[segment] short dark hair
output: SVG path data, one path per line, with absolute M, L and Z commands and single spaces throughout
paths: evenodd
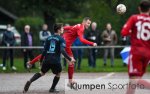
M 91 20 L 91 18 L 89 17 L 84 17 L 83 21 Z
M 57 33 L 59 29 L 61 29 L 62 26 L 63 28 L 63 23 L 55 23 L 53 27 L 54 31 L 54 33 Z
M 141 12 L 148 12 L 150 8 L 150 1 L 148 0 L 142 0 L 139 5 L 140 9 L 141 7 Z

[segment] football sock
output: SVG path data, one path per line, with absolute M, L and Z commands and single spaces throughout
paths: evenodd
M 53 82 L 51 88 L 51 89 L 55 89 L 56 86 L 60 78 L 60 77 L 55 76 L 53 80 Z
M 70 65 L 68 67 L 68 78 L 71 79 L 73 78 L 74 68 L 74 64 Z
M 40 59 L 42 55 L 41 54 L 36 57 L 31 61 L 30 60 L 30 64 L 33 64 L 40 60 Z
M 40 73 L 38 73 L 34 74 L 34 75 L 30 80 L 31 83 L 36 80 L 42 76 Z

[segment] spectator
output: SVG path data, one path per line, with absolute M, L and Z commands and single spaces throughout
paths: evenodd
M 76 61 L 75 66 L 76 67 L 77 65 L 77 69 L 80 70 L 81 69 L 80 65 L 81 66 L 83 51 L 83 49 L 79 48 L 74 48 L 76 49 L 72 49 L 73 51 L 74 56 Z M 78 39 L 80 38 L 78 38 L 74 41 L 73 46 L 83 46 L 83 43 Z
M 102 36 L 103 41 L 105 46 L 115 46 L 113 45 L 117 44 L 117 35 L 115 31 L 111 29 L 113 28 L 112 27 L 110 23 L 107 23 L 106 26 L 106 30 L 103 31 Z M 115 66 L 114 65 L 114 48 L 105 48 L 104 51 L 104 66 L 106 66 L 106 62 L 108 54 L 109 50 L 110 51 L 111 59 L 111 67 Z
M 16 45 L 15 44 L 15 39 L 14 34 L 11 30 L 11 25 L 9 25 L 11 24 L 7 25 L 7 29 L 3 34 L 2 42 L 3 46 L 7 46 L 8 47 Z M 5 49 L 3 53 L 3 70 L 6 70 L 6 60 L 8 52 L 9 52 L 10 61 L 10 65 L 12 69 L 12 70 L 16 70 L 16 66 L 15 68 L 14 64 L 13 60 L 14 61 L 13 53 L 13 49 Z
M 91 29 L 87 32 L 86 37 L 87 40 L 97 43 L 98 42 L 97 37 L 99 36 L 97 36 L 99 32 L 97 29 L 97 23 L 96 22 L 92 22 L 91 27 Z M 96 57 L 97 49 L 93 48 L 91 49 L 89 49 L 89 58 L 88 59 L 89 67 L 91 67 L 95 68 L 96 66 Z
M 21 40 L 21 46 L 30 46 L 30 48 L 33 44 L 33 36 L 31 32 L 30 31 L 30 26 L 29 25 L 25 25 L 23 35 L 22 33 Z M 32 51 L 32 49 L 23 49 L 24 59 L 24 67 L 26 70 L 27 66 L 26 64 L 28 60 L 28 56 L 29 57 L 31 61 L 34 57 Z M 35 65 L 32 66 L 35 67 Z
M 43 24 L 42 30 L 40 31 L 39 36 L 41 43 L 42 47 L 43 46 L 45 41 L 48 36 L 52 36 L 51 35 L 50 31 L 48 31 L 48 25 L 47 24 Z

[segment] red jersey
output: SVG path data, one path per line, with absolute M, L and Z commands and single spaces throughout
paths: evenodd
M 85 31 L 84 25 L 80 24 L 76 24 L 78 25 L 70 26 L 65 26 L 64 29 L 65 30 L 67 31 L 63 34 L 64 40 L 65 40 L 67 44 L 68 42 L 71 46 L 72 44 L 78 36 L 80 40 L 80 41 L 85 44 L 92 45 L 95 43 L 89 41 L 85 39 L 84 40 L 83 34 L 84 36 L 84 29 Z
M 145 14 L 137 14 L 139 15 L 134 15 L 130 17 L 124 26 L 122 30 L 121 35 L 124 36 L 130 35 L 131 49 L 131 53 L 134 54 L 144 55 L 146 57 L 150 58 L 150 16 Z

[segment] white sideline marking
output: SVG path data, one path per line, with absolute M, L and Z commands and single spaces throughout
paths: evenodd
M 109 73 L 106 75 L 95 79 L 98 80 L 108 78 L 114 75 L 115 73 L 113 71 L 112 73 Z

